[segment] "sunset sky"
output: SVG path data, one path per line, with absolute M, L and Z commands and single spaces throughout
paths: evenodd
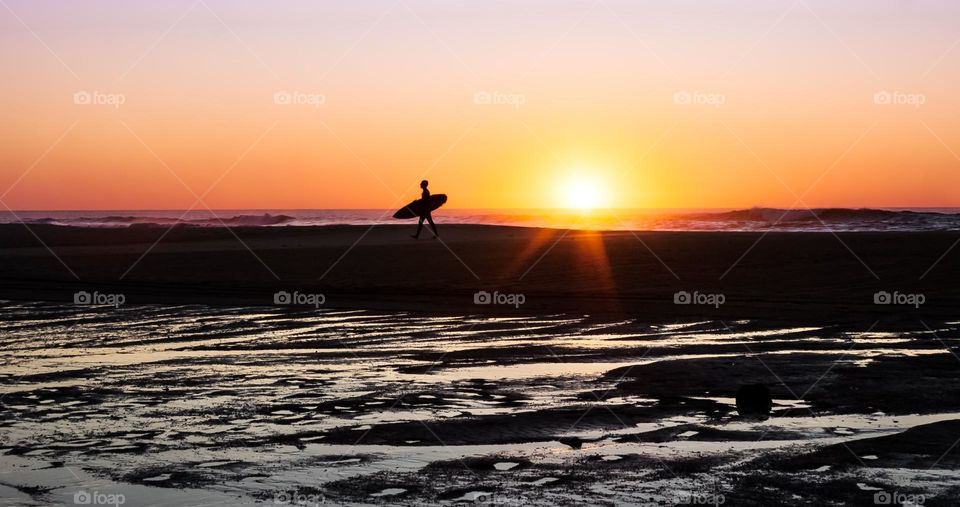
M 0 200 L 11 209 L 186 209 L 200 197 L 213 209 L 390 208 L 417 197 L 424 176 L 458 208 L 562 207 L 574 204 L 571 187 L 589 188 L 605 207 L 960 206 L 960 3 L 952 0 L 662 1 L 577 0 L 474 1 L 418 0 L 346 2 L 218 0 L 68 1 L 4 0 L 0 5 L 0 117 Z

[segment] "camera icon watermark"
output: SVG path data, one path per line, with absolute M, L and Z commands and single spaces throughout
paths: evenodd
M 517 94 L 505 93 L 498 91 L 475 91 L 473 99 L 474 105 L 505 105 L 518 109 L 527 103 L 525 94 Z
M 889 106 L 911 106 L 917 109 L 927 103 L 927 98 L 925 94 L 919 93 L 911 93 L 900 91 L 890 91 L 882 90 L 874 93 L 873 98 L 874 105 Z
M 83 90 L 73 93 L 73 103 L 76 105 L 111 106 L 117 109 L 126 103 L 126 99 L 125 95 L 117 93 L 106 93 L 98 91 L 88 91 Z
M 310 106 L 317 109 L 326 103 L 326 95 L 318 93 L 311 93 L 299 91 L 292 91 L 280 90 L 273 93 L 273 104 L 283 106 Z
M 921 494 L 906 494 L 895 491 L 891 493 L 886 491 L 879 491 L 873 494 L 874 505 L 893 505 L 904 506 L 923 505 L 925 502 L 925 495 Z
M 480 290 L 474 293 L 474 304 L 479 305 L 509 305 L 518 308 L 526 302 L 526 295 L 518 293 L 514 294 L 506 293 L 502 293 L 495 291 L 492 293 Z
M 125 295 L 120 293 L 101 293 L 96 291 L 92 292 L 82 291 L 74 292 L 73 299 L 74 304 L 81 305 L 106 305 L 118 307 L 124 304 L 126 300 Z
M 529 506 L 529 501 L 519 498 L 509 497 L 499 493 L 484 491 L 471 491 L 458 498 L 452 500 L 455 505 L 476 505 L 494 507 L 514 507 Z
M 726 95 L 718 93 L 714 93 L 695 90 L 694 91 L 684 90 L 674 92 L 673 101 L 675 105 L 679 105 L 686 106 L 690 105 L 699 106 L 711 106 L 715 108 L 719 108 L 724 105 L 727 101 Z
M 73 503 L 76 505 L 101 505 L 117 507 L 126 503 L 125 495 L 119 493 L 109 494 L 101 493 L 97 491 L 89 492 L 85 490 L 80 490 L 75 493 L 73 497 Z
M 316 293 L 301 293 L 297 291 L 292 292 L 282 291 L 274 292 L 273 300 L 274 304 L 279 305 L 313 306 L 317 308 L 325 303 L 326 300 L 325 295 Z
M 718 308 L 725 303 L 726 299 L 725 295 L 721 293 L 702 293 L 695 291 L 692 293 L 685 291 L 679 291 L 673 294 L 673 302 L 677 305 L 708 305 Z
M 290 505 L 304 507 L 317 507 L 324 504 L 326 500 L 324 495 L 320 494 L 307 494 L 296 491 L 283 491 L 275 494 L 273 500 L 274 505 Z
M 901 305 L 914 306 L 914 308 L 918 308 L 925 303 L 926 299 L 924 294 L 920 293 L 902 293 L 895 291 L 893 292 L 881 291 L 874 293 L 873 300 L 875 305 Z

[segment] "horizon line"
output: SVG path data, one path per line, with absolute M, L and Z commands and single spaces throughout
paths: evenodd
M 814 210 L 837 209 L 864 210 L 911 210 L 934 209 L 960 209 L 960 204 L 941 206 L 932 205 L 914 206 L 830 206 L 795 207 L 756 205 L 751 206 L 663 207 L 613 207 L 585 209 L 557 207 L 496 207 L 484 208 L 462 207 L 445 207 L 444 210 L 471 211 L 542 211 L 584 213 L 590 213 L 616 210 L 629 211 L 698 210 L 738 210 L 761 209 L 790 210 Z M 378 211 L 391 210 L 396 208 L 356 207 L 346 207 L 342 208 L 226 208 L 190 209 L 190 213 L 207 213 L 219 211 L 281 212 L 286 211 Z M 2 213 L 39 212 L 117 212 L 121 211 L 138 212 L 156 211 L 161 212 L 187 212 L 187 208 L 88 208 L 84 209 L 66 208 L 50 208 L 18 209 L 8 208 Z

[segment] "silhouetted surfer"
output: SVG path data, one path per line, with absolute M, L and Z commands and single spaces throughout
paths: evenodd
M 424 220 L 428 221 L 434 235 L 434 239 L 438 238 L 438 234 L 437 229 L 432 217 L 429 204 L 431 192 L 427 188 L 429 184 L 427 180 L 422 180 L 420 184 L 422 191 L 420 202 L 421 202 L 419 220 L 416 234 L 410 236 L 415 239 L 418 239 L 423 227 Z

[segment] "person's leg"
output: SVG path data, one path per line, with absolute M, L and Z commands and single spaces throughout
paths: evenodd
M 437 231 L 437 227 L 432 219 L 432 214 L 427 214 L 426 218 L 429 223 L 429 224 L 432 229 L 435 238 L 439 236 Z
M 416 233 L 411 237 L 415 238 L 418 238 L 421 231 L 423 227 L 424 217 L 421 216 L 419 219 L 418 225 Z

